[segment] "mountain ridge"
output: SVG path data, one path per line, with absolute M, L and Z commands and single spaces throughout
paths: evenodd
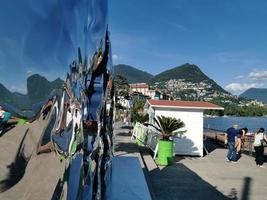
M 213 85 L 214 89 L 217 89 L 215 90 L 225 93 L 229 93 L 226 91 L 213 80 L 210 78 L 205 74 L 204 74 L 198 66 L 194 64 L 185 63 L 185 64 L 166 70 L 156 75 L 152 80 L 153 83 L 158 82 L 171 80 L 169 79 L 183 79 L 187 82 L 197 83 L 203 81 L 207 81 L 211 84 Z
M 27 88 L 28 94 L 31 104 L 34 104 L 44 100 L 46 98 L 47 98 L 54 89 L 62 89 L 62 86 L 64 81 L 58 78 L 53 81 L 49 81 L 44 77 L 38 74 L 35 74 L 27 78 Z
M 249 89 L 245 91 L 241 94 L 239 96 L 251 99 L 256 99 L 258 101 L 262 101 L 262 102 L 267 104 L 267 88 L 249 88 Z
M 12 92 L 7 89 L 4 85 L 0 83 L 0 97 L 1 95 L 0 103 L 3 107 L 7 107 L 12 108 L 12 106 L 15 113 L 18 110 L 30 110 L 32 109 L 34 105 L 40 104 L 40 102 L 47 100 L 47 98 L 51 96 L 52 93 L 55 94 L 55 91 L 60 89 L 61 90 L 64 81 L 59 78 L 58 78 L 53 81 L 49 81 L 44 77 L 38 74 L 30 75 L 27 79 L 27 94 L 22 94 L 18 92 Z
M 153 75 L 147 72 L 141 70 L 129 65 L 123 64 L 117 64 L 119 65 L 114 65 L 114 73 L 115 75 L 119 75 L 124 77 L 127 78 L 128 82 L 131 83 L 139 83 L 141 82 L 148 83 L 150 79 L 154 77 Z
M 132 79 L 128 83 L 133 83 L 142 82 L 150 84 L 154 88 L 158 88 L 174 97 L 175 99 L 184 100 L 202 100 L 209 101 L 216 97 L 221 96 L 227 98 L 232 95 L 225 90 L 214 81 L 201 71 L 201 70 L 197 65 L 193 64 L 185 63 L 185 64 L 175 67 L 166 70 L 154 76 L 150 74 L 150 76 L 143 79 L 139 77 L 138 81 L 133 82 L 135 73 L 131 72 L 137 68 L 127 65 L 120 65 L 120 69 L 115 67 L 115 74 L 119 74 L 127 79 Z M 147 73 L 137 69 L 139 75 L 141 73 Z M 123 71 L 122 73 L 118 73 L 121 68 Z M 132 70 L 127 70 L 130 68 Z M 142 75 L 146 76 L 145 74 Z

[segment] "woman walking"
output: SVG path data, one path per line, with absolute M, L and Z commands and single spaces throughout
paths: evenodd
M 264 161 L 263 152 L 264 154 L 263 140 L 267 141 L 266 135 L 264 133 L 264 128 L 260 128 L 258 132 L 255 135 L 254 142 L 254 146 L 256 157 L 255 161 L 256 161 L 257 166 L 264 168 L 266 168 L 263 165 Z

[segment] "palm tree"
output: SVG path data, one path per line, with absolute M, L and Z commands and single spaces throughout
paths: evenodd
M 162 115 L 163 116 L 158 116 L 155 118 L 154 119 L 158 127 L 156 127 L 158 131 L 162 134 L 162 139 L 165 140 L 170 140 L 170 137 L 175 135 L 182 134 L 186 131 L 178 131 L 179 129 L 184 127 L 185 125 L 183 121 L 180 120 L 182 119 L 178 119 L 170 117 L 166 117 Z

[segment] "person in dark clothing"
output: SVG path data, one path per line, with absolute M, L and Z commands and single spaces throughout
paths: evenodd
M 226 161 L 229 161 L 236 162 L 237 160 L 236 146 L 237 142 L 237 135 L 238 131 L 237 129 L 237 125 L 232 125 L 234 126 L 228 129 L 227 130 L 225 136 L 225 140 L 227 143 L 228 149 L 228 153 L 226 159 Z
M 256 154 L 255 157 L 256 165 L 262 168 L 266 168 L 263 166 L 264 160 L 264 154 L 263 156 L 264 150 L 263 143 L 264 139 L 266 142 L 267 140 L 266 134 L 264 134 L 264 128 L 260 128 L 258 132 L 255 135 L 254 142 L 253 146 L 254 144 L 255 154 Z

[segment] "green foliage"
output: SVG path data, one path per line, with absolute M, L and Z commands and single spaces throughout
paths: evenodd
M 133 117 L 133 121 L 135 122 L 144 123 L 148 121 L 149 120 L 149 116 L 146 112 L 146 114 L 139 113 L 137 112 L 132 115 Z
M 180 120 L 182 119 L 178 119 L 170 117 L 166 117 L 162 115 L 163 116 L 158 116 L 155 118 L 154 119 L 158 127 L 158 129 L 162 135 L 162 139 L 165 140 L 170 140 L 170 137 L 175 135 L 182 134 L 186 131 L 177 131 L 180 129 L 184 127 L 185 125 L 183 121 Z
M 148 83 L 149 80 L 153 78 L 153 75 L 150 74 L 146 72 L 140 70 L 128 65 L 119 64 L 114 66 L 114 71 L 115 75 L 117 75 L 125 77 L 129 82 L 130 83 Z
M 129 92 L 129 86 L 128 81 L 125 77 L 118 75 L 117 74 L 114 78 L 115 94 L 115 96 L 124 96 L 122 97 L 128 96 Z
M 259 107 L 261 106 L 238 106 L 240 99 L 241 98 L 235 99 L 230 99 L 231 101 L 231 103 L 224 103 L 221 101 L 222 100 L 218 98 L 213 100 L 210 102 L 221 106 L 224 107 L 224 111 L 220 111 L 212 110 L 206 111 L 205 114 L 221 116 L 223 115 L 234 116 L 263 116 L 267 115 L 267 106 Z
M 134 98 L 133 101 L 133 105 L 131 109 L 131 116 L 132 122 L 138 122 L 143 123 L 147 121 L 148 121 L 149 117 L 148 114 L 143 114 L 143 110 L 146 100 L 142 99 L 140 99 Z
M 134 98 L 133 101 L 133 109 L 135 110 L 139 110 L 143 109 L 146 102 L 146 99 L 140 99 Z

